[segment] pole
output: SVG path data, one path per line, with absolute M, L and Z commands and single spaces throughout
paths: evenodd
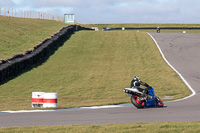
M 9 16 L 9 7 L 8 9 L 8 18 Z
M 21 9 L 21 19 L 23 16 L 23 11 Z
M 6 8 L 4 8 L 4 18 L 6 15 Z

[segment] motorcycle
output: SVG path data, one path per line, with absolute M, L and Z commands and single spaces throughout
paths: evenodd
M 131 101 L 133 105 L 137 108 L 152 107 L 163 107 L 164 105 L 164 104 L 160 98 L 155 95 L 155 92 L 153 88 L 152 87 L 150 88 L 145 96 L 142 96 L 143 93 L 141 92 L 143 92 L 145 88 L 140 88 L 142 87 L 137 88 L 133 87 L 134 88 L 125 88 L 124 91 L 130 98 L 131 96 Z

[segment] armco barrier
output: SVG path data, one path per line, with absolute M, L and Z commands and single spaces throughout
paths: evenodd
M 40 63 L 50 56 L 53 52 L 54 53 L 57 48 L 64 44 L 64 43 L 75 31 L 84 30 L 92 30 L 92 29 L 79 26 L 80 25 L 73 25 L 66 27 L 62 28 L 59 32 L 53 35 L 52 37 L 45 40 L 41 43 L 35 47 L 31 50 L 27 51 L 23 54 L 18 54 L 9 59 L 5 60 L 2 60 L 0 63 L 0 84 L 1 84 L 7 80 L 20 74 L 24 71 L 25 71 L 32 68 L 32 67 L 38 63 Z
M 165 30 L 200 30 L 200 27 L 160 27 L 160 29 Z M 124 30 L 155 30 L 158 28 L 156 27 L 122 27 L 126 29 Z M 113 28 L 116 30 L 122 30 L 122 28 Z M 107 28 L 102 28 L 105 29 Z

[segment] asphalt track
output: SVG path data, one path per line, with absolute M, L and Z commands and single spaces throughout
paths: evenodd
M 168 61 L 183 77 L 189 84 L 189 87 L 194 90 L 192 95 L 188 98 L 176 101 L 165 103 L 165 108 L 155 108 L 137 109 L 133 106 L 131 104 L 107 107 L 108 106 L 104 106 L 100 108 L 91 107 L 91 108 L 68 109 L 64 110 L 54 110 L 46 112 L 21 112 L 16 113 L 0 112 L 0 127 L 26 126 L 50 126 L 61 125 L 84 124 L 98 124 L 121 123 L 144 122 L 153 122 L 176 121 L 200 121 L 200 82 L 200 33 L 189 33 L 185 34 L 181 33 L 150 33 L 157 42 L 163 53 L 165 57 Z

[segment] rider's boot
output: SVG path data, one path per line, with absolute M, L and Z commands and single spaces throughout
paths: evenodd
M 151 95 L 147 95 L 147 99 L 152 99 L 153 97 Z
M 141 96 L 142 99 L 147 100 L 147 94 L 144 94 L 144 92 Z

